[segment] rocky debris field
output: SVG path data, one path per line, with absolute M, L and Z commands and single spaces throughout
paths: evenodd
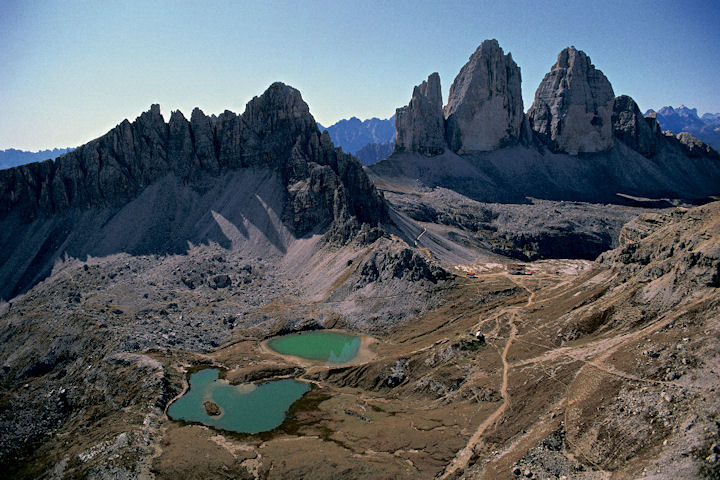
M 425 312 L 436 303 L 428 287 L 442 288 L 446 272 L 400 244 L 383 238 L 371 247 L 330 247 L 310 257 L 297 248 L 293 251 L 308 262 L 304 267 L 277 255 L 250 257 L 214 244 L 190 247 L 186 255 L 114 255 L 82 261 L 68 257 L 56 264 L 52 275 L 21 296 L 0 305 L 0 325 L 2 370 L 0 374 L 0 402 L 6 407 L 0 415 L 0 462 L 5 470 L 20 478 L 35 478 L 53 465 L 59 479 L 67 471 L 103 478 L 134 477 L 149 472 L 148 462 L 159 440 L 156 436 L 167 402 L 182 389 L 181 374 L 173 373 L 180 365 L 213 362 L 202 356 L 224 345 L 260 341 L 271 335 L 306 329 L 343 326 L 358 330 L 384 331 L 403 320 L 408 312 Z M 316 298 L 320 275 L 329 279 L 325 290 Z M 406 296 L 416 298 L 400 308 L 395 299 Z M 117 432 L 124 432 L 121 440 L 116 440 Z M 249 358 L 246 352 L 237 358 Z
M 655 479 L 672 470 L 676 478 L 716 478 L 718 470 L 718 317 L 718 203 L 699 208 L 640 216 L 621 231 L 618 247 L 602 256 L 600 263 L 578 260 L 545 260 L 526 264 L 529 275 L 510 275 L 506 262 L 480 262 L 440 271 L 425 253 L 396 239 L 379 239 L 377 245 L 325 250 L 296 278 L 287 275 L 274 259 L 243 258 L 217 246 L 198 246 L 185 255 L 159 257 L 119 255 L 82 262 L 68 258 L 47 280 L 0 309 L 2 344 L 0 455 L 4 471 L 16 478 L 167 478 L 196 473 L 208 478 L 335 478 L 338 473 L 355 478 L 607 478 L 611 475 Z M 312 390 L 291 408 L 288 421 L 271 433 L 241 435 L 170 421 L 163 411 L 187 387 L 187 373 L 203 366 L 220 367 L 232 384 L 294 375 L 313 384 Z M 329 327 L 370 332 L 378 341 L 362 363 L 342 366 L 303 366 L 263 350 L 259 343 L 270 334 L 308 328 Z M 379 322 L 358 321 L 365 306 L 376 313 Z M 303 282 L 322 271 L 328 281 Z M 320 454 L 320 462 L 307 462 L 308 456 Z
M 577 202 L 563 202 L 534 199 L 529 204 L 502 204 L 477 202 L 454 191 L 440 187 L 429 189 L 422 189 L 409 193 L 390 191 L 383 192 L 391 205 L 422 225 L 456 243 L 469 245 L 506 257 L 527 261 L 551 258 L 594 259 L 604 251 L 617 247 L 621 229 L 624 224 L 647 210 L 635 207 Z

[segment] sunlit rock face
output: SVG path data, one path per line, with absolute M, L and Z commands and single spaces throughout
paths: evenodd
M 534 102 L 528 114 L 531 127 L 546 140 L 550 150 L 572 154 L 600 152 L 610 149 L 613 145 L 612 119 L 614 99 L 614 93 L 611 85 L 603 73 L 592 64 L 590 58 L 582 51 L 569 47 L 562 51 L 550 72 L 546 74 L 536 92 Z
M 525 120 L 521 88 L 521 76 L 520 69 L 509 54 L 505 54 L 496 40 L 486 40 L 476 50 L 454 80 L 449 93 L 448 103 L 445 107 L 444 114 L 446 121 L 446 136 L 450 149 L 461 154 L 492 150 L 515 143 L 521 139 Z

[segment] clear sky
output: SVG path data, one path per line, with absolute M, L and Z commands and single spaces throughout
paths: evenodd
M 152 103 L 159 103 L 167 121 L 172 110 L 180 109 L 187 117 L 196 105 L 209 114 L 228 109 L 241 114 L 247 101 L 263 92 L 272 81 L 282 81 L 299 89 L 316 119 L 326 126 L 349 116 L 387 118 L 409 101 L 413 87 L 435 71 L 440 73 L 445 98 L 456 74 L 483 39 L 496 38 L 522 69 L 525 110 L 531 103 L 537 86 L 562 49 L 572 44 L 586 52 L 611 81 L 616 94 L 630 94 L 644 110 L 683 103 L 703 113 L 720 111 L 720 1 L 665 0 L 579 1 L 342 1 L 212 1 L 208 2 L 154 1 L 44 1 L 0 0 L 0 148 L 38 149 L 80 145 L 106 132 L 125 118 L 134 119 Z

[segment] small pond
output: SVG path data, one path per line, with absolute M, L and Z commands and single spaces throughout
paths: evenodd
M 354 359 L 358 353 L 361 343 L 361 339 L 353 335 L 331 331 L 314 331 L 274 338 L 268 341 L 267 346 L 272 350 L 281 354 L 297 356 L 309 360 L 325 362 L 331 364 L 342 364 Z
M 215 369 L 204 369 L 190 375 L 190 388 L 185 394 L 170 405 L 167 413 L 172 419 L 199 423 L 225 430 L 252 434 L 271 430 L 282 424 L 291 405 L 305 394 L 310 388 L 309 384 L 290 379 L 277 380 L 257 385 L 249 384 L 234 386 L 219 380 L 219 371 Z M 219 407 L 219 414 L 210 416 L 205 407 L 205 402 L 212 402 Z

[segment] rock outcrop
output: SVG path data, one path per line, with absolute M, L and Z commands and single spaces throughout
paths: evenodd
M 720 114 L 715 114 L 707 113 L 698 118 L 697 109 L 687 107 L 682 105 L 674 108 L 669 106 L 662 107 L 656 112 L 652 110 L 646 111 L 646 117 L 650 112 L 654 113 L 660 126 L 664 130 L 670 130 L 676 133 L 687 132 L 702 141 L 706 143 L 716 150 L 720 150 Z
M 644 117 L 635 102 L 630 96 L 622 95 L 615 99 L 614 103 L 612 119 L 613 132 L 616 137 L 634 150 L 649 158 L 653 156 L 657 151 L 659 147 L 659 139 L 661 132 L 655 117 Z
M 320 134 L 306 104 L 296 89 L 276 82 L 262 95 L 251 100 L 242 116 L 226 111 L 217 117 L 207 117 L 198 109 L 193 110 L 189 123 L 180 111 L 172 113 L 169 123 L 165 123 L 158 104 L 132 122 L 126 120 L 105 135 L 80 147 L 56 161 L 29 164 L 0 172 L 0 220 L 12 214 L 26 221 L 71 209 L 106 208 L 118 207 L 137 197 L 144 188 L 166 175 L 173 175 L 188 184 L 205 175 L 215 175 L 219 172 L 250 167 L 267 168 L 277 172 L 286 188 L 282 219 L 295 235 L 300 236 L 331 224 L 347 234 L 365 224 L 376 225 L 388 218 L 384 201 L 366 176 L 357 160 L 335 148 L 327 134 Z
M 531 127 L 546 140 L 550 150 L 572 154 L 600 152 L 610 149 L 613 145 L 613 135 L 612 120 L 614 97 L 612 86 L 603 73 L 592 64 L 590 58 L 582 51 L 570 47 L 563 50 L 549 73 L 544 78 L 536 92 L 534 102 L 528 114 Z
M 662 132 L 666 135 L 677 140 L 686 155 L 690 157 L 708 157 L 716 160 L 720 160 L 720 154 L 710 146 L 688 132 L 681 132 L 675 136 L 672 132 Z
M 683 154 L 693 158 L 705 158 L 719 160 L 720 154 L 710 146 L 688 132 L 681 132 L 677 134 L 669 130 L 662 131 L 655 112 L 650 110 L 644 118 L 637 105 L 630 97 L 624 95 L 616 98 L 614 104 L 612 121 L 614 136 L 633 149 L 646 157 L 650 158 L 663 149 L 673 148 L 681 150 Z
M 666 302 L 672 298 L 677 302 L 690 292 L 696 292 L 703 287 L 720 288 L 720 248 L 716 240 L 720 231 L 720 202 L 715 202 L 691 209 L 679 208 L 666 214 L 651 213 L 642 215 L 629 222 L 623 229 L 620 235 L 620 248 L 605 253 L 597 259 L 600 263 L 636 276 L 640 281 L 653 282 L 664 276 L 671 278 L 663 284 L 665 290 L 646 285 L 645 290 L 659 296 L 662 302 Z
M 460 154 L 493 150 L 516 142 L 521 139 L 525 122 L 521 88 L 521 71 L 508 52 L 506 56 L 496 40 L 486 40 L 476 50 L 454 80 L 449 93 L 448 103 L 443 110 L 446 121 L 446 136 L 450 149 Z
M 429 155 L 437 155 L 443 153 L 446 147 L 442 95 L 439 75 L 436 71 L 430 75 L 427 80 L 415 87 L 409 104 L 396 110 L 395 123 L 396 131 L 395 152 L 411 151 Z

